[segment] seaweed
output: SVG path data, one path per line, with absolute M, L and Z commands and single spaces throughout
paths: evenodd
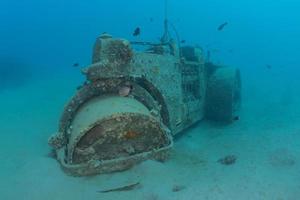
M 234 155 L 228 155 L 224 157 L 219 159 L 217 162 L 219 162 L 221 164 L 226 165 L 230 165 L 235 164 L 235 163 L 237 159 L 238 158 Z

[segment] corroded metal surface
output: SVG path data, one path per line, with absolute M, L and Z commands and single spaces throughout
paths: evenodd
M 163 147 L 167 144 L 169 144 L 163 130 L 159 125 L 155 119 L 139 114 L 122 113 L 124 114 L 116 115 L 113 117 L 106 118 L 93 124 L 92 128 L 88 130 L 79 138 L 76 147 L 72 150 L 75 152 L 70 152 L 70 156 L 73 159 L 69 162 L 76 163 L 82 163 L 92 159 L 101 160 L 109 160 L 132 155 L 150 151 L 154 149 L 159 149 Z
M 75 176 L 88 176 L 97 174 L 108 173 L 126 170 L 143 161 L 150 159 L 161 161 L 165 161 L 169 156 L 170 152 L 170 147 L 171 149 L 173 145 L 173 142 L 164 147 L 163 148 L 151 150 L 151 151 L 133 155 L 128 157 L 124 157 L 116 159 L 110 160 L 91 160 L 88 162 L 80 164 L 70 164 L 64 161 L 64 152 L 62 148 L 57 152 L 58 156 L 58 160 L 61 164 L 63 170 L 68 174 Z M 172 138 L 169 138 L 169 141 L 173 141 Z

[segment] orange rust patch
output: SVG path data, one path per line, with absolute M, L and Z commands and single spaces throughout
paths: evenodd
M 128 131 L 124 134 L 124 138 L 129 139 L 133 139 L 137 137 L 138 135 L 139 134 L 133 131 L 130 130 Z

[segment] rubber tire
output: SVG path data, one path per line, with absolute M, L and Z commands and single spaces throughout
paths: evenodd
M 229 123 L 238 118 L 237 112 L 240 108 L 241 102 L 241 82 L 240 73 L 238 69 L 226 67 L 221 67 L 216 70 L 208 79 L 206 95 L 206 101 L 205 114 L 207 119 L 220 122 L 229 122 Z

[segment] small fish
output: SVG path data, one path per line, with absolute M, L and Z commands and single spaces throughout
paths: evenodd
M 224 27 L 228 25 L 228 22 L 226 22 L 224 23 L 220 25 L 219 24 L 218 31 L 222 31 L 224 28 Z
M 120 187 L 112 189 L 98 191 L 98 193 L 103 193 L 116 192 L 129 191 L 134 189 L 138 187 L 139 185 L 140 187 L 140 182 L 136 182 L 136 183 Z
M 151 22 L 155 21 L 154 20 L 151 16 L 150 21 Z
M 127 97 L 130 93 L 132 89 L 132 86 L 122 86 L 119 90 L 119 95 L 123 97 Z
M 74 62 L 73 67 L 79 67 L 79 63 L 75 63 Z
M 138 26 L 134 31 L 133 36 L 136 37 L 140 35 L 141 34 L 141 30 Z
M 241 119 L 240 118 L 239 116 L 235 116 L 233 119 L 233 121 L 237 121 Z
M 183 44 L 186 43 L 186 40 L 181 40 L 182 45 Z
M 267 69 L 272 69 L 272 66 L 268 64 L 266 66 Z

